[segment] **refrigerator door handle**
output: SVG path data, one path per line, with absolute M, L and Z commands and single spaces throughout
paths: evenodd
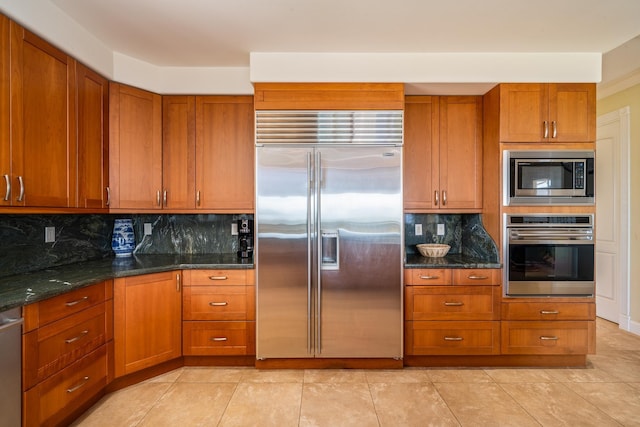
M 308 180 L 307 191 L 307 352 L 312 354 L 312 330 L 313 326 L 312 317 L 312 283 L 313 243 L 313 237 L 312 198 L 312 194 L 314 190 L 314 183 L 312 163 L 312 154 L 310 151 L 307 155 L 307 176 Z
M 321 340 L 321 308 L 322 284 L 321 280 L 322 264 L 322 238 L 317 238 L 317 268 L 316 301 L 316 314 L 315 318 L 316 322 L 315 335 L 315 351 L 318 356 L 322 353 Z M 315 216 L 316 220 L 316 230 L 319 231 L 321 226 L 321 199 L 322 177 L 322 161 L 320 151 L 316 151 L 315 156 L 316 180 Z

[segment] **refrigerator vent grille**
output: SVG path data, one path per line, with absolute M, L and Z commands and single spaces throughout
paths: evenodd
M 398 145 L 403 143 L 403 114 L 402 110 L 387 111 L 266 111 L 256 111 L 256 144 L 283 143 L 310 143 L 321 144 L 325 143 L 368 144 L 391 144 Z

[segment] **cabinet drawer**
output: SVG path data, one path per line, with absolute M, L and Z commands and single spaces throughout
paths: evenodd
M 498 354 L 500 349 L 500 322 L 484 321 L 449 321 L 445 322 L 423 321 L 406 322 L 406 355 L 465 355 Z
M 455 269 L 453 272 L 453 283 L 456 285 L 498 285 L 501 283 L 500 274 L 501 270 L 497 269 Z
M 106 344 L 23 394 L 25 408 L 30 408 L 23 412 L 25 418 L 23 426 L 60 425 L 63 420 L 82 405 L 97 396 L 107 386 L 107 355 Z
M 36 303 L 28 305 L 24 307 L 25 327 L 25 332 L 58 320 L 105 301 L 106 285 L 112 283 L 109 281 L 79 289 Z
M 37 382 L 48 377 L 104 344 L 106 340 L 106 323 L 105 302 L 23 335 L 25 353 L 24 358 L 25 363 L 23 380 L 25 390 L 33 386 Z
M 505 320 L 595 320 L 595 303 L 582 302 L 578 303 L 562 303 L 549 301 L 551 302 L 514 302 L 502 303 L 502 318 Z
M 183 320 L 247 320 L 247 293 L 244 286 L 197 286 L 183 288 Z
M 255 322 L 218 322 L 188 321 L 183 323 L 183 355 L 242 355 L 255 354 L 253 342 L 255 341 Z
M 595 321 L 502 321 L 502 353 L 507 354 L 593 354 L 595 350 Z
M 452 276 L 451 269 L 405 269 L 405 285 L 450 285 Z
M 185 286 L 235 285 L 241 285 L 241 286 L 254 284 L 248 282 L 249 270 L 241 269 L 235 270 L 184 270 L 183 273 Z
M 500 296 L 499 287 L 487 286 L 414 286 L 405 288 L 405 320 L 499 320 L 499 306 Z

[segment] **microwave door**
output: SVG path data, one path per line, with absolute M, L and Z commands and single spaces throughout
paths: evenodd
M 516 197 L 563 197 L 575 195 L 574 186 L 574 162 L 562 160 L 529 160 L 516 160 L 515 165 L 515 181 L 516 185 L 515 194 Z

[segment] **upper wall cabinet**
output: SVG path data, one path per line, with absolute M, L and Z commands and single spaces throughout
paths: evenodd
M 590 83 L 584 84 L 548 84 L 537 83 L 533 84 L 500 84 L 500 142 L 595 142 L 595 108 L 596 104 L 595 85 Z
M 108 137 L 109 91 L 108 80 L 78 62 L 76 66 L 77 82 L 77 145 L 78 167 L 78 207 L 82 208 L 101 209 L 107 208 L 109 203 L 109 194 Z
M 402 110 L 404 105 L 404 86 L 400 83 L 255 83 L 255 110 L 258 110 L 394 110 Z
M 110 83 L 109 95 L 110 99 L 109 106 L 110 113 L 109 118 L 109 156 L 110 208 L 118 209 L 149 210 L 161 209 L 163 201 L 162 176 L 162 96 L 147 91 L 116 83 Z
M 0 13 L 0 173 L 1 177 L 0 186 L 0 206 L 10 206 L 12 201 L 10 192 L 12 180 L 11 170 L 10 147 L 10 65 L 9 61 L 10 55 L 10 20 Z
M 419 96 L 407 96 L 405 107 L 404 182 L 404 209 L 408 212 L 442 211 L 455 212 L 480 212 L 482 208 L 482 98 L 475 96 L 445 96 L 441 97 Z
M 10 63 L 10 88 L 11 92 L 10 115 L 10 143 L 6 139 L 6 131 L 3 124 L 2 157 L 4 197 L 2 203 L 6 205 L 38 207 L 74 207 L 76 194 L 75 95 L 75 61 L 63 52 L 13 22 L 10 22 L 10 61 L 2 60 L 3 83 L 1 92 L 6 91 L 6 65 Z M 2 53 L 6 56 L 6 18 L 2 22 L 3 44 Z M 3 111 L 3 123 L 8 120 Z M 2 107 L 6 109 L 5 99 Z

